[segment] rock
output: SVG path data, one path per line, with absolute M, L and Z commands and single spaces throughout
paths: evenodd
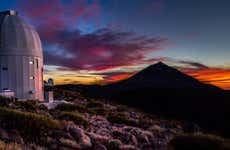
M 109 137 L 105 136 L 103 136 L 93 133 L 88 133 L 88 134 L 90 137 L 92 142 L 95 143 L 107 144 L 109 140 Z
M 5 140 L 9 140 L 9 138 L 8 134 L 4 129 L 0 128 L 0 139 Z
M 59 141 L 62 146 L 75 149 L 79 149 L 80 147 L 78 143 L 76 143 L 76 141 L 68 139 L 62 138 L 60 138 Z
M 132 145 L 122 145 L 121 147 L 120 145 L 120 150 L 140 150 L 140 149 Z
M 158 125 L 152 125 L 154 126 L 150 127 L 150 130 L 157 133 L 161 133 L 165 131 L 166 130 Z
M 136 137 L 139 145 L 142 144 L 149 143 L 149 139 L 148 136 L 150 136 L 150 132 L 144 131 L 138 128 L 134 128 L 129 132 Z
M 77 141 L 75 142 L 79 143 L 80 147 L 83 148 L 90 148 L 92 146 L 91 139 L 85 134 L 84 130 L 75 126 L 73 126 L 69 128 L 69 132 L 72 137 L 73 135 L 73 138 Z
M 106 146 L 105 146 L 101 144 L 95 144 L 95 147 L 94 145 L 93 150 L 107 150 Z
M 110 124 L 110 122 L 104 117 L 96 115 L 92 116 L 90 119 L 90 123 L 96 127 L 105 128 L 107 128 Z
M 138 141 L 136 137 L 132 135 L 131 134 L 131 139 L 130 143 L 136 146 L 138 145 Z
M 138 145 L 138 142 L 135 136 L 132 135 L 127 132 L 123 131 L 113 131 L 112 134 L 114 139 L 118 139 L 122 141 L 122 143 L 136 145 Z

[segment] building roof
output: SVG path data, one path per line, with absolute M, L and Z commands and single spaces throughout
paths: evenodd
M 42 45 L 38 34 L 34 28 L 23 20 L 18 14 L 16 11 L 9 10 L 9 11 L 0 12 L 0 55 L 15 55 L 30 56 L 34 56 L 41 57 L 42 59 L 43 54 L 42 49 Z

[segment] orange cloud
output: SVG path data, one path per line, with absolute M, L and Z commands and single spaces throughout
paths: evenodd
M 207 83 L 212 84 L 224 89 L 230 90 L 230 69 L 214 68 L 204 68 L 202 69 L 183 69 L 182 71 L 187 74 L 205 83 Z
M 107 78 L 105 82 L 114 82 L 124 80 L 132 76 L 134 74 L 130 73 L 124 73 L 126 74 L 122 74 L 111 76 L 108 78 Z

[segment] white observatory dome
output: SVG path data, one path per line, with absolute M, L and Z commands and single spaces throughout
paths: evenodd
M 11 90 L 15 93 L 15 97 L 21 99 L 32 99 L 43 100 L 43 56 L 42 45 L 38 34 L 34 28 L 28 24 L 20 17 L 16 11 L 8 11 L 0 12 L 0 73 L 0 92 L 3 92 L 7 90 Z
M 33 27 L 28 24 L 20 17 L 16 11 L 6 11 L 0 13 L 0 55 L 30 55 L 40 57 L 42 57 L 42 48 L 40 39 L 38 34 Z

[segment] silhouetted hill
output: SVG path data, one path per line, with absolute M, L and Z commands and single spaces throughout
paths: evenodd
M 116 91 L 125 90 L 144 88 L 158 88 L 156 89 L 164 88 L 162 89 L 169 88 L 175 89 L 178 88 L 191 88 L 216 89 L 216 90 L 220 89 L 214 86 L 202 83 L 196 79 L 193 78 L 181 72 L 174 68 L 170 67 L 165 64 L 161 62 L 158 63 L 148 67 L 131 77 L 126 80 L 104 86 L 104 88 L 110 88 L 115 89 L 116 87 Z
M 150 66 L 128 79 L 115 83 L 104 86 L 96 86 L 88 88 L 85 88 L 86 93 L 91 96 L 94 97 L 106 98 L 117 102 L 136 107 L 148 112 L 162 116 L 174 118 L 193 122 L 197 123 L 203 128 L 209 131 L 213 131 L 221 134 L 230 137 L 229 122 L 227 118 L 230 116 L 229 109 L 229 95 L 223 90 L 215 86 L 202 83 L 199 81 L 179 71 L 160 62 L 154 65 Z

